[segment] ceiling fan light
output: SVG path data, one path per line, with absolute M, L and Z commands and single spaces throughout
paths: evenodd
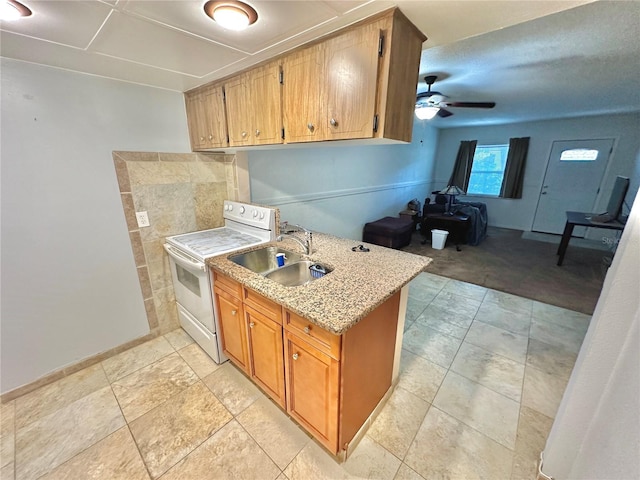
M 238 31 L 243 30 L 256 21 L 258 17 L 257 12 L 250 6 L 238 0 L 210 0 L 204 6 L 205 13 L 223 28 L 230 30 Z
M 16 20 L 23 17 L 27 17 L 31 15 L 32 11 L 27 7 L 16 0 L 2 0 L 0 4 L 0 20 L 5 21 L 9 21 Z
M 434 118 L 438 113 L 440 109 L 436 106 L 418 106 L 415 110 L 416 117 L 422 120 L 428 120 Z

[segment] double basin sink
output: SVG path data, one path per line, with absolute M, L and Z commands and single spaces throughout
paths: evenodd
M 331 269 L 321 264 L 305 259 L 298 253 L 285 250 L 275 246 L 269 246 L 260 249 L 228 257 L 229 260 L 256 273 L 264 276 L 284 286 L 293 287 L 307 284 L 331 272 Z M 285 254 L 285 260 L 284 266 L 278 266 L 276 254 Z

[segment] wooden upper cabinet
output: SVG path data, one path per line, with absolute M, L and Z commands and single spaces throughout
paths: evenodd
M 214 85 L 201 88 L 201 89 L 185 94 L 185 99 L 189 131 L 192 150 L 201 150 L 226 147 L 228 145 L 227 140 L 227 124 L 225 115 L 224 98 L 223 90 L 221 85 Z
M 325 52 L 325 98 L 327 111 L 325 116 L 326 128 L 325 139 L 330 140 L 373 137 L 374 132 L 374 116 L 376 112 L 376 95 L 379 52 L 378 48 L 381 31 L 377 23 L 357 28 L 329 40 L 324 44 Z
M 226 98 L 226 122 L 230 147 L 235 147 L 331 140 L 383 138 L 411 142 L 422 43 L 427 39 L 396 7 L 310 43 L 267 63 L 218 82 L 217 89 L 223 81 Z M 208 124 L 219 125 L 222 117 L 211 112 L 225 112 L 225 108 L 211 108 L 211 104 L 222 104 L 222 90 L 211 91 L 213 97 L 198 103 L 195 93 L 191 99 L 192 92 L 186 93 L 187 111 L 193 150 L 209 149 L 224 146 L 216 139 L 227 137 L 200 126 Z M 281 69 L 284 78 L 280 82 Z
M 320 44 L 291 54 L 283 59 L 283 87 L 282 92 L 285 135 L 285 141 L 289 143 L 315 141 L 323 140 L 326 134 L 325 125 L 324 103 L 321 98 L 324 70 L 324 50 Z
M 229 132 L 229 146 L 239 146 L 258 145 L 282 143 L 282 119 L 280 69 L 279 62 L 274 62 L 229 79 L 225 84 L 225 90 L 227 106 L 227 117 Z

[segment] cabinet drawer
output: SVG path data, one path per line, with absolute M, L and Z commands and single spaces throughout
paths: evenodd
M 242 287 L 240 283 L 221 273 L 213 271 L 214 286 L 222 289 L 238 299 L 242 299 Z
M 280 325 L 282 325 L 282 307 L 276 303 L 270 300 L 250 289 L 244 287 L 244 302 L 255 309 L 268 318 L 274 321 Z
M 334 334 L 314 324 L 300 316 L 290 311 L 285 310 L 285 329 L 296 334 L 317 348 L 323 351 L 336 360 L 340 360 L 341 341 L 342 337 Z

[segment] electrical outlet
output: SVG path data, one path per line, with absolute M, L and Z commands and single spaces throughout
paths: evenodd
M 150 224 L 148 216 L 147 211 L 143 211 L 141 212 L 136 212 L 136 216 L 138 227 L 146 227 L 150 226 Z

